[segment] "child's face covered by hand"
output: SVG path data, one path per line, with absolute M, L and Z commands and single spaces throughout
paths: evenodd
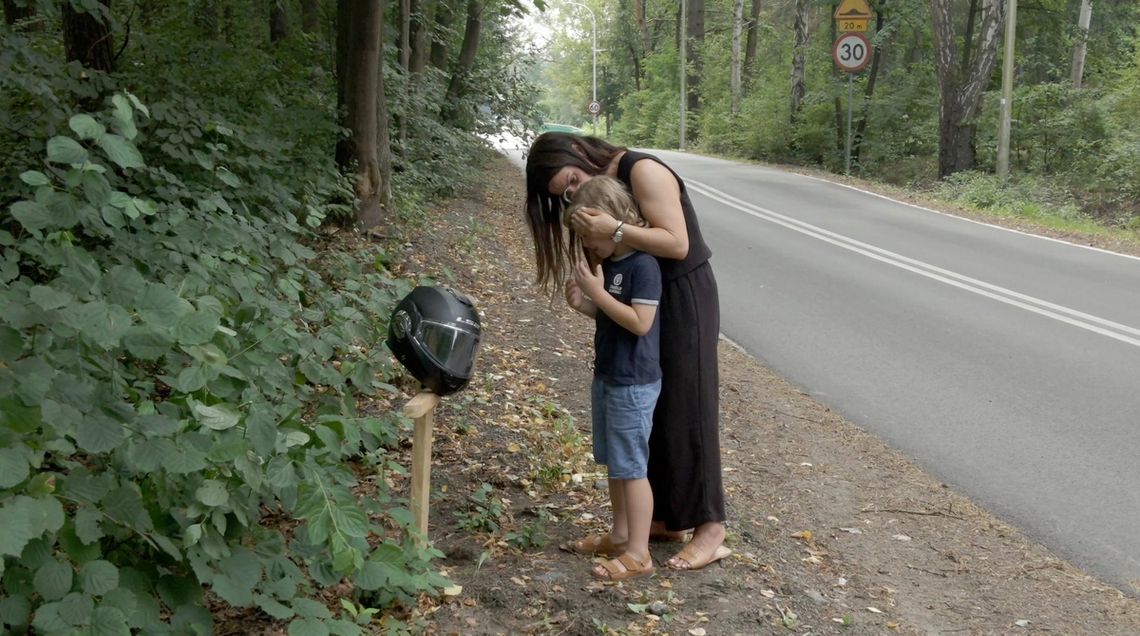
M 614 254 L 617 245 L 609 236 L 585 235 L 582 238 L 582 244 L 589 251 L 593 258 L 593 260 L 600 261 L 608 258 Z

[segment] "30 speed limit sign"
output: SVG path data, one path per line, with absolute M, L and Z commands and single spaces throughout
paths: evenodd
M 870 60 L 872 51 L 870 42 L 862 33 L 856 32 L 842 33 L 835 41 L 832 53 L 835 64 L 842 70 L 849 73 L 857 72 L 863 69 Z

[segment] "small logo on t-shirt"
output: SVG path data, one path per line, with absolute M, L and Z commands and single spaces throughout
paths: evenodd
M 622 289 L 621 285 L 623 280 L 623 273 L 617 273 L 614 277 L 608 290 L 611 294 L 621 295 Z

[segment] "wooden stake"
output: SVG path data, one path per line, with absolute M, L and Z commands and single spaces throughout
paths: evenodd
M 403 407 L 404 415 L 415 420 L 414 425 L 412 468 L 411 500 L 412 512 L 421 535 L 418 539 L 426 542 L 428 530 L 430 487 L 432 432 L 434 410 L 440 400 L 440 396 L 426 391 L 418 394 Z

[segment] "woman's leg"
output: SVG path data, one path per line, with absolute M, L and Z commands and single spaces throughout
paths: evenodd
M 695 527 L 692 541 L 666 566 L 684 569 L 705 564 L 716 556 L 725 536 L 725 506 L 721 472 L 719 438 L 718 372 L 719 306 L 716 284 L 711 268 L 707 264 L 669 283 L 667 296 L 662 300 L 662 351 L 663 389 L 655 418 L 653 434 L 661 439 L 651 439 L 650 476 L 656 500 L 662 507 L 654 512 L 670 530 Z M 658 492 L 659 482 L 664 486 L 666 492 Z
M 653 520 L 650 527 L 650 534 L 649 536 L 651 541 L 673 542 L 684 541 L 691 529 L 672 531 L 667 529 L 664 521 L 657 520 Z

